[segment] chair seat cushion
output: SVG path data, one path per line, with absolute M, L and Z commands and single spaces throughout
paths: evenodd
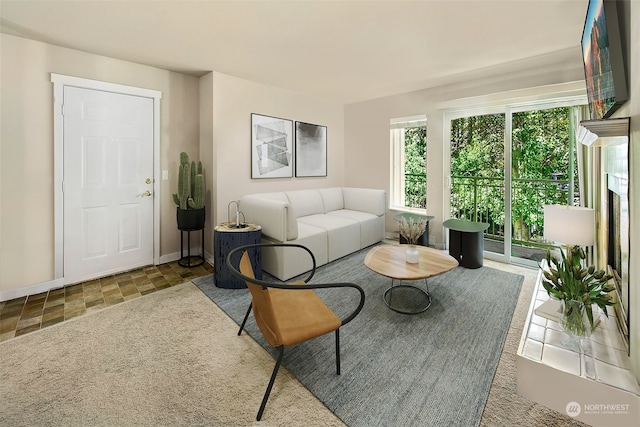
M 273 288 L 269 290 L 273 306 L 279 308 L 275 313 L 276 320 L 281 336 L 281 345 L 288 347 L 339 329 L 341 325 L 341 321 L 324 303 L 313 290 L 308 289 L 302 290 L 290 290 Z

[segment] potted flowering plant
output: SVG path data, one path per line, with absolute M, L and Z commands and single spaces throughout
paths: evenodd
M 585 254 L 581 246 L 574 246 L 570 248 L 567 246 L 566 255 L 562 250 L 560 259 L 551 255 L 547 249 L 546 260 L 549 268 L 543 270 L 542 285 L 551 297 L 556 298 L 564 303 L 562 323 L 565 330 L 579 336 L 588 336 L 594 327 L 593 304 L 601 308 L 608 318 L 607 307 L 615 304 L 610 293 L 615 287 L 609 282 L 612 277 L 603 270 L 596 270 L 594 266 L 583 267 L 582 262 L 585 258 Z

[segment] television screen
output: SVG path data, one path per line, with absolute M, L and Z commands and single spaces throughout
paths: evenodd
M 587 13 L 582 38 L 582 49 L 586 83 L 591 119 L 601 119 L 609 117 L 615 110 L 627 100 L 627 89 L 617 10 L 615 1 L 603 0 L 590 0 Z

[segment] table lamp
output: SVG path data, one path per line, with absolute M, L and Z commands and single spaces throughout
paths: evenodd
M 584 246 L 590 246 L 594 244 L 595 228 L 595 214 L 594 209 L 574 206 L 556 205 L 548 205 L 544 207 L 544 238 L 548 241 L 558 242 L 563 244 L 568 248 L 573 245 Z
M 567 257 L 571 257 L 571 247 L 575 245 L 582 246 L 590 246 L 594 244 L 595 226 L 595 213 L 593 209 L 573 206 L 561 205 L 548 205 L 544 207 L 544 238 L 548 241 L 562 243 L 565 247 Z M 556 322 L 562 322 L 563 306 L 557 299 L 550 298 L 534 310 L 536 314 Z

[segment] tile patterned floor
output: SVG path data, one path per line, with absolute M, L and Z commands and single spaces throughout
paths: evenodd
M 212 273 L 214 268 L 206 261 L 202 266 L 190 268 L 180 267 L 177 261 L 156 266 L 150 266 L 41 293 L 6 301 L 0 303 L 0 342 L 67 320 L 169 287 L 180 284 L 192 279 Z

